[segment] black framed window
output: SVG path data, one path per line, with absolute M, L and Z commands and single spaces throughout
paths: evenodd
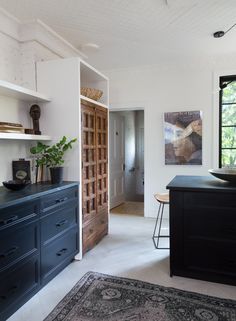
M 220 77 L 220 92 L 219 121 L 219 167 L 236 166 L 236 75 L 228 76 Z

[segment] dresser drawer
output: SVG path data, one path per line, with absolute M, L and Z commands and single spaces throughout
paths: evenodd
M 2 316 L 11 314 L 21 305 L 27 300 L 28 296 L 32 296 L 32 293 L 37 291 L 39 284 L 39 267 L 38 256 L 34 256 L 34 257 L 13 269 L 5 273 L 2 273 L 0 279 L 0 320 L 5 320 L 6 318 Z
M 39 223 L 37 222 L 27 224 L 18 224 L 14 229 L 13 227 L 9 233 L 7 230 L 1 232 L 0 237 L 0 271 L 13 264 L 17 261 L 35 253 L 39 250 Z
M 48 241 L 72 227 L 76 225 L 78 220 L 78 210 L 77 206 L 72 205 L 61 209 L 59 209 L 55 212 L 53 212 L 49 215 L 43 217 L 41 221 L 41 240 L 43 244 Z
M 52 210 L 56 210 L 58 208 L 62 207 L 72 201 L 78 202 L 78 188 L 72 188 L 68 189 L 57 192 L 50 194 L 49 195 L 42 198 L 41 199 L 41 210 L 43 215 L 48 213 L 48 212 Z
M 35 200 L 37 201 L 33 201 L 25 202 L 25 203 L 14 206 L 7 207 L 5 208 L 0 210 L 0 230 L 4 229 L 8 227 L 23 221 L 31 218 L 35 218 L 38 215 L 39 211 L 39 201 Z
M 235 208 L 236 206 L 236 199 L 235 194 L 227 193 L 221 193 L 201 192 L 185 192 L 184 195 L 184 207 L 187 208 Z
M 108 229 L 108 215 L 106 214 L 102 214 L 104 215 L 100 215 L 97 217 L 95 222 L 97 231 L 97 236 L 100 237 L 100 235 L 104 233 L 104 231 L 105 231 L 107 235 Z
M 52 242 L 42 248 L 41 261 L 41 274 L 43 278 L 50 278 L 50 274 L 52 274 L 59 270 L 61 269 L 61 265 L 68 259 L 72 259 L 74 255 L 78 252 L 78 234 L 77 227 L 73 229 L 69 230 L 67 234 L 62 237 L 56 239 Z
M 107 228 L 108 223 L 108 219 L 107 214 L 103 215 L 99 215 L 94 219 L 90 221 L 86 221 L 86 222 L 83 226 L 83 238 L 86 239 L 92 238 L 96 237 L 96 235 L 101 233 L 103 230 Z
M 103 237 L 105 235 L 108 233 L 108 219 L 107 214 L 103 214 L 105 215 L 99 215 L 94 219 L 89 222 L 86 222 L 83 227 L 83 250 L 86 251 L 94 247 Z
M 209 208 L 207 209 L 198 209 L 184 210 L 184 227 L 185 235 L 186 239 L 192 238 L 190 239 L 203 238 L 209 239 L 236 240 L 236 213 L 234 209 L 223 209 L 219 208 L 217 209 Z

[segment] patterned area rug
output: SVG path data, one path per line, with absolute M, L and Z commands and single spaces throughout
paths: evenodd
M 136 280 L 110 276 L 98 273 L 88 272 L 65 297 L 50 314 L 44 321 L 101 321 L 105 320 L 112 321 L 194 321 L 236 321 L 236 301 L 222 299 L 180 290 L 160 286 Z

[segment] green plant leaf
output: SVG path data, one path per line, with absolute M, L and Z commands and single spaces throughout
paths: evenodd
M 67 140 L 66 136 L 63 136 L 60 140 L 60 141 L 51 146 L 38 142 L 36 146 L 30 148 L 30 152 L 35 155 L 37 155 L 37 157 L 36 162 L 37 166 L 44 165 L 48 167 L 52 167 L 61 166 L 64 162 L 63 158 L 65 153 L 67 150 L 72 148 L 72 144 L 76 142 L 78 138 L 75 138 L 67 142 Z

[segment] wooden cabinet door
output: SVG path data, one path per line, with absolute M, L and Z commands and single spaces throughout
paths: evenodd
M 82 124 L 81 128 L 82 132 L 82 200 L 83 242 L 83 254 L 92 248 L 93 248 L 108 231 L 107 223 L 108 221 L 108 158 L 107 154 L 108 142 L 107 109 L 100 107 L 93 107 L 81 105 L 82 120 Z
M 96 142 L 97 164 L 97 171 L 96 169 L 97 175 L 97 213 L 102 214 L 107 213 L 108 209 L 108 178 L 107 167 L 108 163 L 107 150 L 108 146 L 107 117 L 107 110 L 104 108 L 96 109 Z
M 81 127 L 82 135 L 81 137 L 82 141 L 81 145 L 82 147 L 82 203 L 82 207 L 83 223 L 92 219 L 96 215 L 97 209 L 97 194 L 96 190 L 97 186 L 96 177 L 96 172 L 97 168 L 96 163 L 96 126 L 95 109 L 92 107 L 81 105 L 82 121 Z

